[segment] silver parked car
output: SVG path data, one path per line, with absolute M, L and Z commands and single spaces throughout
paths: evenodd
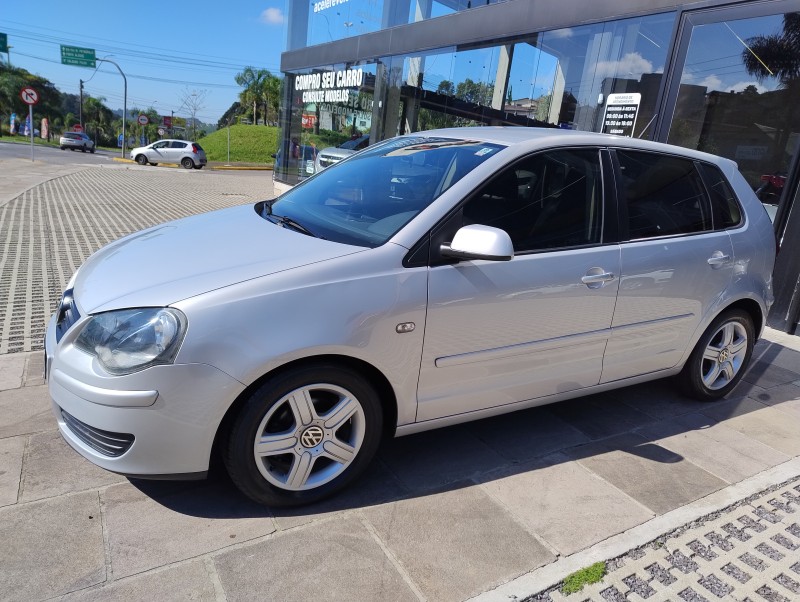
M 731 160 L 640 140 L 561 130 L 486 127 L 422 132 L 386 141 L 312 177 L 278 199 L 178 220 L 120 239 L 94 254 L 73 276 L 47 329 L 46 372 L 60 433 L 83 456 L 109 470 L 137 477 L 203 477 L 217 446 L 234 483 L 253 499 L 273 506 L 316 502 L 346 486 L 366 468 L 382 437 L 403 435 L 674 375 L 685 392 L 700 400 L 716 400 L 731 391 L 746 369 L 770 305 L 775 240 L 767 213 Z
M 146 146 L 132 149 L 129 157 L 140 165 L 167 163 L 178 164 L 187 169 L 200 169 L 207 164 L 207 158 L 205 152 L 198 143 L 181 140 L 163 139 Z
M 61 150 L 80 150 L 84 153 L 88 151 L 94 154 L 95 150 L 95 143 L 89 136 L 82 132 L 64 132 L 59 139 L 59 146 Z
M 369 145 L 369 135 L 365 134 L 346 141 L 337 147 L 327 147 L 317 153 L 315 159 L 315 171 L 318 172 L 340 161 L 365 148 Z

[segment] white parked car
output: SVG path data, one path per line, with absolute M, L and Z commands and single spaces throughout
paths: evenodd
M 64 150 L 68 149 L 73 150 L 80 150 L 83 152 L 95 152 L 95 146 L 94 141 L 82 132 L 64 132 L 61 136 L 59 142 L 60 149 Z
M 745 372 L 772 300 L 771 279 L 776 243 L 767 213 L 731 160 L 646 141 L 562 130 L 488 127 L 421 132 L 382 142 L 310 178 L 276 200 L 222 210 L 168 223 L 118 240 L 93 255 L 72 277 L 46 333 L 46 374 L 60 433 L 84 457 L 109 470 L 137 477 L 202 478 L 217 447 L 235 484 L 252 499 L 275 506 L 316 502 L 344 487 L 364 471 L 383 437 L 404 435 L 670 376 L 692 397 L 713 401 L 729 393 Z
M 140 165 L 167 163 L 178 164 L 187 169 L 200 169 L 207 164 L 207 158 L 205 152 L 198 143 L 181 140 L 164 139 L 143 147 L 138 147 L 131 150 L 129 157 Z

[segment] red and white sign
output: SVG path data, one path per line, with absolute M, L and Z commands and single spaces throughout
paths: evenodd
M 164 127 L 170 129 L 168 128 L 172 128 L 172 117 L 170 116 L 163 116 L 162 118 Z
M 39 101 L 39 95 L 37 91 L 33 88 L 29 86 L 26 86 L 21 89 L 20 93 L 20 97 L 25 104 L 30 105 L 36 105 Z
M 143 126 L 148 124 L 149 120 L 148 116 L 144 114 L 140 114 L 137 119 L 138 123 Z
M 75 124 L 74 126 L 73 124 L 72 131 L 75 132 L 81 132 L 83 131 L 83 127 L 79 124 Z
M 302 114 L 302 128 L 309 129 L 314 127 L 316 123 L 317 119 L 316 115 L 310 114 Z

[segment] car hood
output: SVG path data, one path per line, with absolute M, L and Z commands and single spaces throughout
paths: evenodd
M 89 313 L 130 307 L 165 306 L 196 295 L 247 280 L 367 250 L 363 248 L 318 239 L 275 224 L 260 217 L 251 204 L 212 212 L 164 224 L 123 238 L 103 248 L 91 256 L 80 269 L 73 285 L 74 297 L 83 311 Z
M 319 154 L 328 157 L 332 157 L 342 159 L 348 157 L 356 152 L 356 151 L 348 149 L 344 149 L 335 147 L 329 147 L 322 150 Z

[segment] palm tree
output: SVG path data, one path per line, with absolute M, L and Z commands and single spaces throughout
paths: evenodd
M 269 125 L 269 115 L 270 109 L 276 116 L 279 110 L 282 80 L 268 72 L 261 86 L 261 93 L 264 103 L 264 124 Z
M 781 104 L 785 107 L 786 113 L 785 117 L 777 121 L 785 127 L 780 128 L 776 142 L 774 158 L 775 165 L 784 169 L 786 147 L 793 128 L 800 91 L 800 13 L 788 13 L 783 15 L 783 32 L 776 34 L 755 36 L 747 40 L 748 48 L 742 51 L 742 60 L 746 70 L 760 82 L 772 77 L 777 78 L 782 88 L 788 92 L 786 99 Z
M 247 66 L 241 73 L 236 74 L 235 79 L 236 83 L 244 88 L 240 94 L 240 100 L 243 105 L 248 105 L 252 103 L 253 109 L 253 123 L 257 123 L 257 106 L 262 96 L 262 91 L 265 79 L 270 76 L 269 71 L 262 69 L 257 69 L 251 66 Z

